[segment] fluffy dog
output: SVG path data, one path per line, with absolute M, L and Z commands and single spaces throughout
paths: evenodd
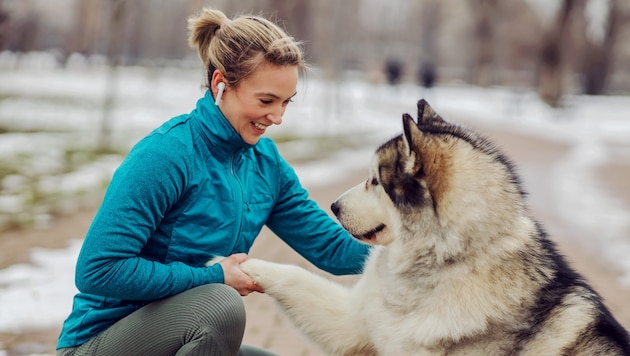
M 408 114 L 403 115 L 403 133 L 376 149 L 368 179 L 345 193 L 332 204 L 332 209 L 341 224 L 357 239 L 374 246 L 359 282 L 351 287 L 340 285 L 298 267 L 251 259 L 242 264 L 243 270 L 254 278 L 277 303 L 297 328 L 330 355 L 630 355 L 629 334 L 613 317 L 598 294 L 568 264 L 527 209 L 521 184 L 510 161 L 488 140 L 476 133 L 444 121 L 423 99 L 418 104 L 418 123 Z

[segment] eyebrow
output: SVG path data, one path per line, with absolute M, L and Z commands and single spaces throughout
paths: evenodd
M 262 96 L 270 96 L 276 99 L 281 99 L 279 96 L 273 93 L 265 92 L 258 92 L 257 95 Z M 297 95 L 297 91 L 292 95 L 287 99 L 290 99 L 296 96 Z

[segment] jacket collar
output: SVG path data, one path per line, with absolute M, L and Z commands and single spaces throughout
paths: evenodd
M 200 134 L 212 155 L 219 160 L 228 160 L 235 152 L 244 150 L 253 146 L 244 141 L 216 105 L 209 89 L 203 97 L 198 100 L 196 108 L 192 113 L 193 119 Z

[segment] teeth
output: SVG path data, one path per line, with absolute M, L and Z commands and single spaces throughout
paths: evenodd
M 260 130 L 264 130 L 268 127 L 266 126 L 255 122 L 253 123 L 256 128 Z

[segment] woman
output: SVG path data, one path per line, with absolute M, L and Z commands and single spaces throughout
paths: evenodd
M 241 296 L 263 291 L 239 267 L 264 224 L 296 251 L 320 268 L 334 274 L 352 274 L 360 271 L 368 251 L 366 246 L 357 242 L 309 198 L 294 172 L 282 158 L 272 140 L 261 137 L 270 126 L 281 124 L 285 109 L 295 94 L 299 73 L 305 66 L 302 52 L 298 44 L 276 25 L 261 17 L 243 16 L 230 20 L 219 10 L 207 9 L 189 21 L 191 46 L 195 46 L 207 70 L 208 90 L 191 113 L 173 118 L 138 142 L 115 173 L 83 244 L 76 267 L 76 282 L 79 292 L 74 299 L 73 310 L 64 324 L 58 343 L 58 355 L 270 355 L 268 351 L 241 345 L 245 323 L 245 312 Z M 229 256 L 219 264 L 204 267 L 213 256 Z

